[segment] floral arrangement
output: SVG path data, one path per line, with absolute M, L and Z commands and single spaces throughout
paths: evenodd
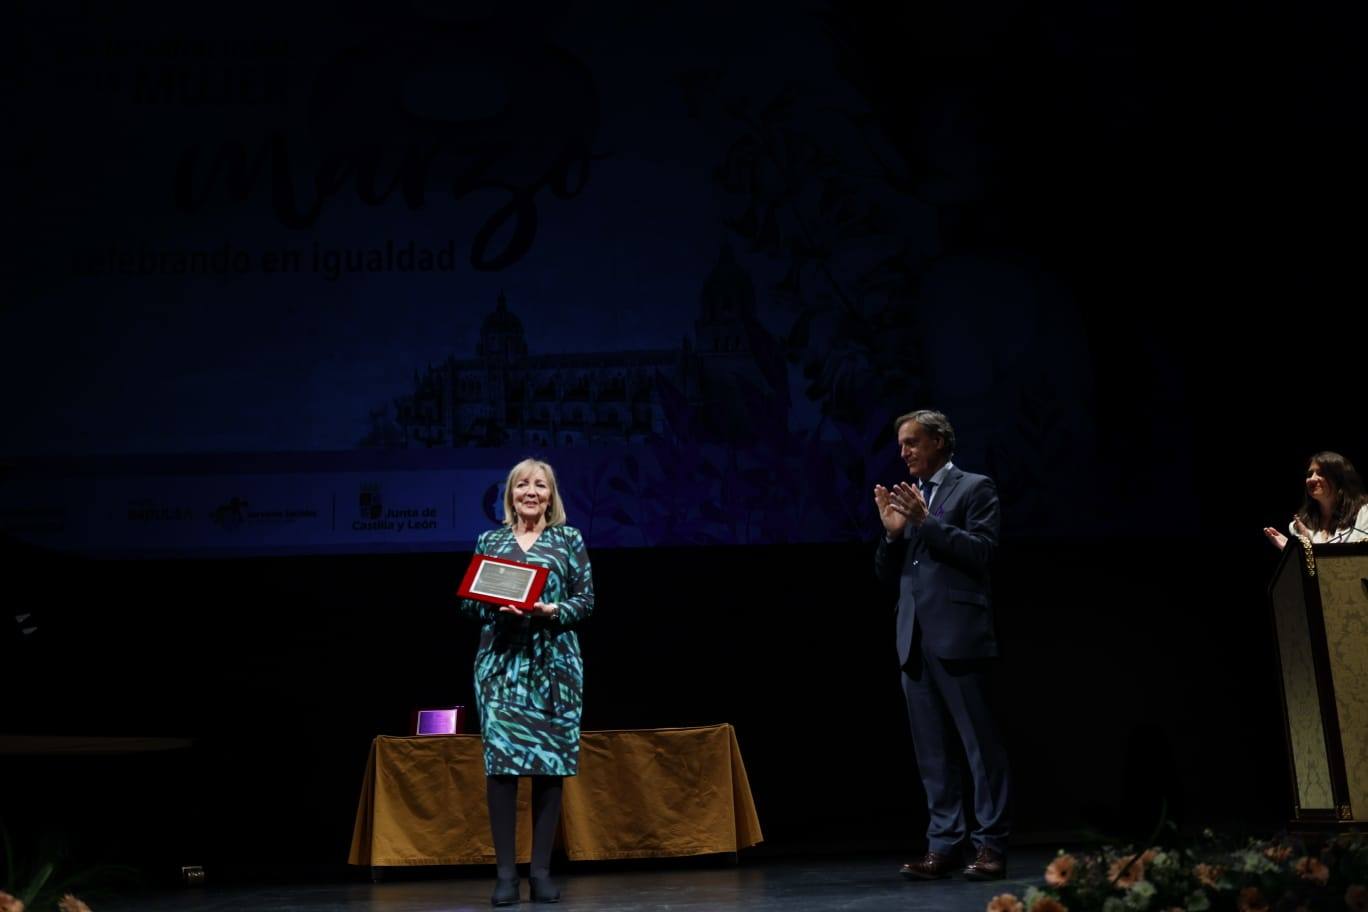
M 66 894 L 57 902 L 57 909 L 61 912 L 91 912 L 90 907 L 85 903 L 71 894 Z M 24 912 L 25 908 L 24 902 L 4 891 L 0 891 L 0 912 Z
M 1222 846 L 1209 831 L 1202 846 L 1192 849 L 1111 849 L 1074 854 L 1061 851 L 1044 870 L 1044 887 L 1030 886 L 1021 898 L 1007 892 L 989 901 L 986 912 L 1342 912 L 1368 912 L 1368 834 L 1347 834 L 1309 843 L 1286 839 L 1266 841 L 1252 840 L 1240 846 Z
M 5 827 L 0 823 L 0 903 L 0 912 L 47 912 L 54 909 L 58 912 L 92 912 L 91 906 L 69 891 L 79 888 L 83 891 L 96 881 L 112 875 L 127 876 L 127 869 L 106 865 L 73 873 L 69 869 L 65 852 L 59 846 L 45 845 L 40 855 L 42 861 L 23 865 L 16 857 L 15 845 Z

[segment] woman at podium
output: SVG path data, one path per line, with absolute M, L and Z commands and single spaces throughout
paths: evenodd
M 1323 451 L 1311 457 L 1306 468 L 1303 503 L 1289 524 L 1289 534 L 1306 539 L 1315 544 L 1351 542 L 1368 540 L 1368 497 L 1361 477 L 1351 462 L 1337 452 Z M 1265 527 L 1264 534 L 1279 550 L 1286 546 L 1288 537 L 1273 527 Z
M 476 553 L 549 569 L 541 598 L 526 610 L 467 599 L 459 600 L 460 613 L 482 624 L 475 664 L 475 694 L 483 735 L 488 807 L 497 865 L 497 881 L 492 901 L 496 907 L 520 902 L 516 852 L 517 778 L 532 777 L 533 830 L 530 887 L 532 901 L 555 902 L 560 895 L 549 876 L 549 859 L 561 809 L 562 777 L 576 775 L 578 768 L 583 675 L 582 657 L 575 628 L 594 608 L 594 594 L 590 564 L 581 532 L 567 525 L 552 466 L 530 458 L 513 467 L 508 476 L 504 496 L 504 526 L 479 535 Z

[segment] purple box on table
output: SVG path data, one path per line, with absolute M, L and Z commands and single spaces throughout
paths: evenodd
M 464 731 L 465 706 L 418 709 L 416 713 L 415 735 L 440 735 L 459 734 Z

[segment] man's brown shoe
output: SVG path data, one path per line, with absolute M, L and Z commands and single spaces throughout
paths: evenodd
M 981 881 L 995 880 L 1004 878 L 1006 873 L 1006 859 L 1004 854 L 986 847 L 979 847 L 975 860 L 966 867 L 962 873 L 967 880 Z
M 953 856 L 928 851 L 923 858 L 903 865 L 900 870 L 900 874 L 908 879 L 919 880 L 931 880 L 948 878 L 952 875 L 955 865 Z

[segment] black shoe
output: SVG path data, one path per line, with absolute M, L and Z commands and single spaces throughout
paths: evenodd
M 1006 859 L 1005 854 L 986 847 L 979 847 L 975 860 L 964 869 L 963 875 L 966 879 L 977 881 L 998 880 L 1006 877 Z
M 933 880 L 949 878 L 956 867 L 953 855 L 928 851 L 923 858 L 905 864 L 901 867 L 900 874 L 905 878 L 912 880 Z
M 493 906 L 506 906 L 518 904 L 520 900 L 519 879 L 515 877 L 510 879 L 498 878 L 490 901 Z
M 542 903 L 554 903 L 560 901 L 560 891 L 549 877 L 541 877 L 531 876 L 530 881 L 530 897 L 532 901 Z

